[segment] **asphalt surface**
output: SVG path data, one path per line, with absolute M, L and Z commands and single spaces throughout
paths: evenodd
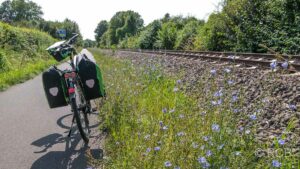
M 85 152 L 89 149 L 95 158 L 101 158 L 102 154 L 102 151 L 97 144 L 92 145 L 95 141 L 97 135 L 97 114 L 95 113 L 90 116 L 91 122 L 93 126 L 90 143 L 91 149 L 85 146 L 77 130 L 76 124 L 74 127 L 74 133 L 71 138 L 67 137 L 72 118 L 70 108 L 69 106 L 67 107 L 52 109 L 49 108 L 43 89 L 41 74 L 33 79 L 21 84 L 14 86 L 3 92 L 0 92 L 0 153 L 0 169 L 64 169 L 71 168 L 80 169 L 87 168 L 87 158 Z

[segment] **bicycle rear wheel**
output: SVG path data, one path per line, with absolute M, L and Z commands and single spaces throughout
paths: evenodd
M 78 105 L 77 107 L 76 99 L 74 98 L 71 99 L 71 104 L 74 114 L 75 119 L 77 124 L 78 129 L 82 138 L 87 145 L 89 141 L 89 126 L 87 116 L 83 113 L 85 112 L 80 112 L 80 110 L 78 110 Z

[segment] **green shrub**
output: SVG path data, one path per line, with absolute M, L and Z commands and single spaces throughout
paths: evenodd
M 9 70 L 9 63 L 4 53 L 0 51 L 0 73 L 5 71 Z

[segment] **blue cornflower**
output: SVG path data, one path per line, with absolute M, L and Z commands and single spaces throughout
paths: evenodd
M 289 108 L 294 111 L 298 110 L 297 109 L 297 106 L 293 104 L 289 104 Z
M 231 85 L 235 82 L 232 80 L 228 80 L 228 84 Z
M 218 150 L 219 150 L 223 149 L 224 145 L 223 143 L 222 145 L 220 145 L 218 146 Z
M 242 131 L 244 130 L 244 127 L 240 127 L 239 130 Z
M 219 97 L 223 96 L 222 89 L 218 91 L 214 94 L 215 97 Z
M 237 95 L 233 95 L 232 98 L 232 102 L 236 102 L 238 100 L 238 96 Z
M 285 140 L 283 139 L 279 139 L 278 142 L 280 145 L 284 145 L 285 144 Z
M 223 102 L 222 98 L 221 100 L 220 98 L 217 102 L 218 105 L 221 105 Z
M 217 75 L 216 74 L 217 71 L 214 69 L 213 69 L 209 72 L 213 75 Z
M 158 151 L 162 149 L 158 146 L 153 149 L 156 151 Z
M 181 84 L 182 82 L 180 79 L 176 81 L 177 84 Z
M 209 149 L 206 153 L 206 156 L 209 157 L 213 154 L 212 153 Z
M 160 121 L 159 122 L 160 127 L 163 127 L 163 123 L 164 122 Z
M 210 164 L 207 162 L 206 162 L 202 164 L 202 168 L 206 169 L 210 167 Z
M 203 140 L 206 141 L 210 140 L 209 139 L 209 137 L 205 136 L 203 136 Z
M 163 113 L 167 113 L 167 108 L 163 108 L 162 111 Z
M 249 116 L 251 120 L 256 120 L 257 118 L 255 114 Z
M 219 132 L 220 130 L 220 126 L 217 124 L 213 124 L 212 126 L 212 130 L 216 132 Z
M 277 64 L 277 60 L 276 60 L 272 61 L 272 63 L 270 65 L 270 66 L 272 70 L 276 69 L 278 62 Z
M 180 136 L 178 137 L 183 136 L 186 134 L 184 132 L 180 132 L 176 134 L 178 135 L 176 136 Z
M 207 161 L 205 157 L 201 157 L 197 159 L 199 163 L 202 163 L 200 164 L 205 163 L 207 162 Z
M 227 73 L 230 73 L 232 71 L 230 69 L 226 68 L 223 70 Z
M 168 126 L 163 126 L 162 130 L 168 130 Z
M 151 148 L 147 148 L 146 151 L 148 154 L 151 150 Z
M 173 164 L 169 161 L 167 161 L 163 164 L 165 164 L 165 167 L 171 167 L 172 165 Z
M 272 162 L 272 166 L 276 168 L 280 168 L 281 167 L 281 163 L 277 160 L 273 160 Z
M 285 69 L 287 69 L 289 65 L 289 64 L 286 60 L 285 62 L 280 65 Z

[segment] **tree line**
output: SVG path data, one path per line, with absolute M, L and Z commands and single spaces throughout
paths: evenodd
M 110 21 L 100 21 L 95 31 L 95 38 L 99 47 L 106 48 L 131 48 L 140 49 L 197 50 L 220 51 L 249 52 L 267 52 L 269 48 L 277 52 L 289 54 L 299 54 L 300 50 L 300 0 L 223 0 L 221 3 L 221 10 L 212 13 L 209 17 L 207 21 L 201 20 L 194 17 L 172 16 L 168 14 L 161 18 L 156 20 L 143 27 L 143 20 L 137 12 L 131 11 L 122 11 L 115 14 Z

